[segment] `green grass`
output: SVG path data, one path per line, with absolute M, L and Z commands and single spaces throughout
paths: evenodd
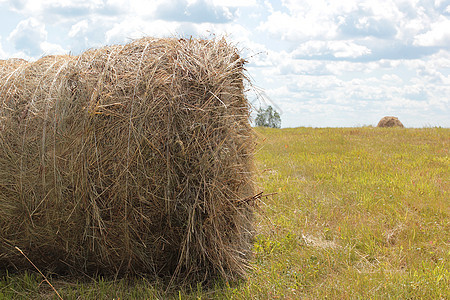
M 122 299 L 143 298 L 203 299 L 214 298 L 241 299 L 293 298 L 314 299 L 450 299 L 450 161 L 449 157 L 450 129 L 438 128 L 410 129 L 386 129 L 365 127 L 361 128 L 335 128 L 257 129 L 259 144 L 256 159 L 259 172 L 257 179 L 261 189 L 268 193 L 278 193 L 263 199 L 256 220 L 257 233 L 254 249 L 253 269 L 246 280 L 236 284 L 217 283 L 213 289 L 204 289 L 200 286 L 165 292 L 163 286 L 145 279 L 109 281 L 98 279 L 96 283 L 78 283 L 72 280 L 49 279 L 64 299 Z M 20 275 L 7 275 L 0 282 L 0 299 L 56 298 L 55 294 L 39 275 L 27 273 Z

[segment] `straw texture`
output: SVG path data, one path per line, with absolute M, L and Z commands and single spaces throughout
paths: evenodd
M 382 118 L 377 125 L 377 127 L 399 127 L 403 128 L 404 126 L 397 117 L 390 116 L 386 116 Z
M 251 246 L 253 205 L 256 198 L 252 179 L 254 142 L 249 120 L 249 105 L 244 95 L 244 63 L 236 49 L 224 40 L 170 39 L 144 38 L 125 45 L 111 46 L 87 51 L 78 56 L 48 56 L 31 63 L 15 59 L 0 61 L 0 265 L 21 270 L 30 265 L 14 247 L 19 247 L 42 270 L 59 273 L 74 273 L 122 275 L 129 273 L 144 273 L 184 280 L 203 280 L 219 275 L 227 279 L 235 279 L 245 274 Z

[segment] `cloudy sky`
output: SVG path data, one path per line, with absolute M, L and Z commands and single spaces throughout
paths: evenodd
M 78 54 L 86 49 L 111 44 L 122 43 L 144 36 L 167 37 L 206 37 L 226 35 L 241 50 L 241 54 L 249 61 L 247 68 L 254 86 L 248 97 L 257 106 L 274 105 L 281 113 L 283 127 L 313 126 L 318 127 L 337 127 L 376 125 L 380 118 L 387 115 L 397 116 L 408 127 L 441 126 L 450 128 L 450 0 L 223 0 L 14 0 L 0 0 L 0 59 L 19 57 L 31 60 L 50 54 Z

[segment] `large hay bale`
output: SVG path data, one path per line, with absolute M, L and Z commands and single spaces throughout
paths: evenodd
M 224 40 L 143 39 L 131 43 L 87 51 L 78 56 L 46 56 L 32 63 L 17 60 L 0 63 L 0 266 L 18 269 L 29 268 L 30 264 L 15 247 L 19 247 L 39 269 L 61 273 L 109 274 L 146 273 L 179 278 L 204 279 L 219 275 L 231 280 L 245 273 L 251 248 L 254 190 L 252 176 L 254 143 L 249 120 L 249 105 L 244 95 L 244 62 L 233 47 Z
M 386 116 L 382 118 L 377 125 L 377 127 L 404 127 L 403 125 L 397 117 L 390 116 Z

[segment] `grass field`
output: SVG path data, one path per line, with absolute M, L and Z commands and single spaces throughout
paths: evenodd
M 389 299 L 450 299 L 450 129 L 438 128 L 408 129 L 362 128 L 335 128 L 257 129 L 259 144 L 256 160 L 259 171 L 257 182 L 264 193 L 277 193 L 262 199 L 256 218 L 257 237 L 255 241 L 253 267 L 245 281 L 231 285 L 218 282 L 214 288 L 204 289 L 200 286 L 166 293 L 160 284 L 143 279 L 111 281 L 96 279 L 96 283 L 82 283 L 60 278 L 49 278 L 51 283 L 64 299 L 150 299 L 154 298 L 193 299 L 223 298 L 230 299 Z M 0 282 L 0 299 L 58 298 L 37 272 L 19 275 L 5 275 Z

